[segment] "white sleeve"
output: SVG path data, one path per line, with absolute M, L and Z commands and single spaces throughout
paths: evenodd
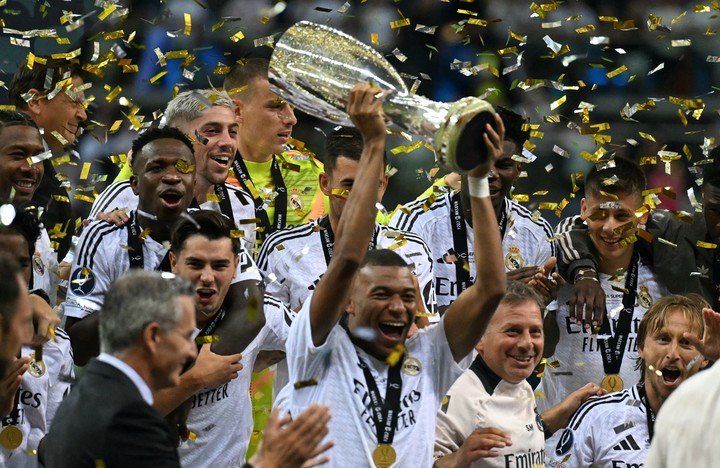
M 58 360 L 53 363 L 57 365 L 57 369 L 53 369 L 48 395 L 46 419 L 48 427 L 50 427 L 58 408 L 65 397 L 69 392 L 75 376 L 74 371 L 72 352 L 71 346 L 69 338 L 64 330 L 58 328 L 56 332 L 57 343 L 55 351 L 58 355 Z
M 453 386 L 443 400 L 437 415 L 434 450 L 434 457 L 442 457 L 457 452 L 476 427 L 475 420 L 478 413 L 478 406 L 473 404 L 475 394 L 468 388 L 463 388 L 462 384 L 464 377 L 463 375 Z
M 600 441 L 593 440 L 596 436 L 593 430 L 594 426 L 598 424 L 602 427 L 602 423 L 598 423 L 590 414 L 585 414 L 580 424 L 573 424 L 573 420 L 563 431 L 561 435 L 554 454 L 564 461 L 563 466 L 569 468 L 583 468 L 592 466 L 595 458 L 595 443 Z M 574 431 L 569 425 L 574 425 Z M 577 410 L 576 415 L 581 414 Z
M 231 284 L 235 284 L 239 282 L 248 280 L 261 281 L 262 279 L 259 269 L 245 247 L 241 242 L 242 248 L 238 255 L 240 259 L 236 275 Z
M 288 273 L 288 268 L 286 264 L 283 260 L 284 256 L 281 252 L 270 248 L 266 241 L 262 247 L 258 257 L 258 266 L 265 277 L 269 277 L 265 292 L 276 298 L 288 307 L 293 307 L 290 303 L 290 289 L 287 283 Z
M 268 331 L 264 340 L 261 345 L 261 349 L 266 351 L 275 350 L 285 351 L 285 345 L 287 341 L 290 327 L 296 315 L 278 300 L 266 294 L 264 298 L 264 309 Z
M 432 325 L 423 329 L 409 340 L 419 339 L 423 339 L 423 355 L 433 363 L 433 380 L 438 398 L 438 407 L 443 397 L 465 370 L 467 370 L 472 362 L 473 356 L 472 352 L 463 358 L 459 362 L 455 362 L 448 340 L 444 326 L 444 316 L 437 325 Z
M 315 296 L 310 296 L 301 309 L 290 328 L 286 346 L 287 354 L 287 361 L 289 372 L 289 386 L 313 380 L 319 382 L 324 379 L 333 360 L 341 359 L 343 357 L 337 353 L 338 342 L 347 334 L 338 324 L 332 329 L 325 342 L 318 347 L 313 344 L 310 315 L 310 305 Z M 293 410 L 305 407 L 315 401 L 322 401 L 323 396 L 318 385 L 308 385 L 301 390 L 293 392 Z
M 107 237 L 98 240 L 97 236 L 102 235 L 100 225 L 109 226 L 103 221 L 94 222 L 83 232 L 78 243 L 79 249 L 74 260 L 68 285 L 64 313 L 67 316 L 81 319 L 99 310 L 104 302 L 104 296 L 110 285 L 118 276 L 119 270 L 117 265 L 109 265 L 106 258 L 107 252 L 112 252 L 119 247 L 105 245 Z

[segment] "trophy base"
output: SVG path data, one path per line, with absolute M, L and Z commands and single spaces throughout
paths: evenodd
M 488 123 L 495 129 L 494 110 L 490 104 L 480 99 L 472 97 L 466 97 L 452 104 L 442 125 L 436 134 L 435 143 L 436 156 L 439 164 L 443 167 L 454 172 L 465 173 L 480 166 L 485 166 L 485 172 L 489 171 L 490 161 L 487 148 L 483 136 Z

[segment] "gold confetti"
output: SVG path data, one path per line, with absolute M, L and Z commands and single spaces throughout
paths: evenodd
M 687 47 L 691 46 L 693 40 L 689 39 L 681 39 L 679 40 L 672 40 L 671 42 L 671 46 L 674 47 Z
M 163 70 L 155 75 L 151 78 L 150 78 L 149 82 L 153 84 L 168 73 L 168 70 Z
M 191 32 L 192 24 L 191 15 L 188 13 L 184 13 L 184 35 L 188 36 Z
M 215 335 L 207 335 L 205 336 L 198 336 L 195 340 L 196 344 L 200 345 L 218 343 L 220 340 L 219 336 Z
M 98 19 L 102 21 L 104 20 L 111 14 L 116 10 L 117 6 L 116 4 L 112 4 L 106 8 L 98 15 Z
M 235 42 L 239 42 L 241 40 L 245 37 L 242 31 L 239 31 L 230 37 L 231 41 Z
M 344 198 L 348 197 L 350 193 L 350 189 L 332 189 L 331 194 L 331 195 L 339 197 Z
M 614 234 L 622 234 L 634 228 L 635 228 L 634 222 L 630 221 L 628 222 L 623 224 L 613 229 Z
M 307 387 L 311 386 L 315 386 L 319 384 L 318 383 L 316 379 L 310 379 L 308 380 L 295 382 L 293 385 L 296 390 Z
M 643 132 L 638 132 L 639 135 L 644 138 L 650 141 L 655 142 L 656 142 L 655 138 L 651 135 Z
M 189 431 L 188 438 L 191 442 L 195 442 L 197 439 L 197 435 L 195 432 Z
M 607 78 L 612 78 L 626 71 L 627 71 L 627 67 L 624 64 L 616 69 L 610 72 L 606 73 Z
M 91 167 L 91 163 L 86 161 L 83 165 L 80 175 L 80 179 L 82 180 L 86 180 L 89 174 L 90 169 Z
M 405 354 L 405 348 L 403 344 L 399 343 L 395 347 L 391 353 L 390 353 L 386 359 L 387 364 L 392 367 L 396 365 L 401 357 Z
M 379 41 L 378 34 L 376 33 L 371 33 L 371 43 L 374 45 L 379 45 Z
M 712 249 L 713 249 L 717 248 L 717 244 L 713 243 L 710 243 L 698 240 L 695 245 L 701 248 Z
M 408 26 L 412 23 L 411 22 L 409 18 L 404 18 L 404 19 L 391 22 L 390 25 L 392 29 L 396 29 L 402 27 Z
M 566 95 L 563 95 L 562 97 L 551 103 L 550 108 L 551 111 L 556 109 L 566 102 Z

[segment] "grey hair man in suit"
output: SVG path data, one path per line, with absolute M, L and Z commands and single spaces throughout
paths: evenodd
M 46 440 L 44 457 L 46 467 L 96 467 L 100 461 L 106 467 L 180 467 L 178 456 L 166 422 L 153 406 L 153 393 L 160 389 L 177 385 L 182 368 L 198 354 L 194 343 L 195 323 L 194 291 L 187 281 L 178 277 L 165 278 L 169 274 L 139 270 L 128 273 L 120 278 L 109 288 L 100 317 L 101 354 L 87 366 L 85 374 L 61 405 Z

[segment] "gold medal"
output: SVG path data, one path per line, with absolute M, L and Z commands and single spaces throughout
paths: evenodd
M 606 390 L 610 393 L 619 391 L 624 388 L 624 383 L 621 377 L 617 374 L 607 374 L 603 379 L 601 383 L 601 387 Z
M 394 448 L 389 444 L 378 444 L 373 452 L 372 456 L 374 464 L 378 468 L 389 468 L 395 463 L 396 459 L 396 453 Z
M 23 439 L 23 435 L 20 429 L 15 426 L 9 426 L 0 431 L 0 445 L 9 450 L 17 449 L 21 444 Z M 394 451 L 393 454 L 394 457 Z

